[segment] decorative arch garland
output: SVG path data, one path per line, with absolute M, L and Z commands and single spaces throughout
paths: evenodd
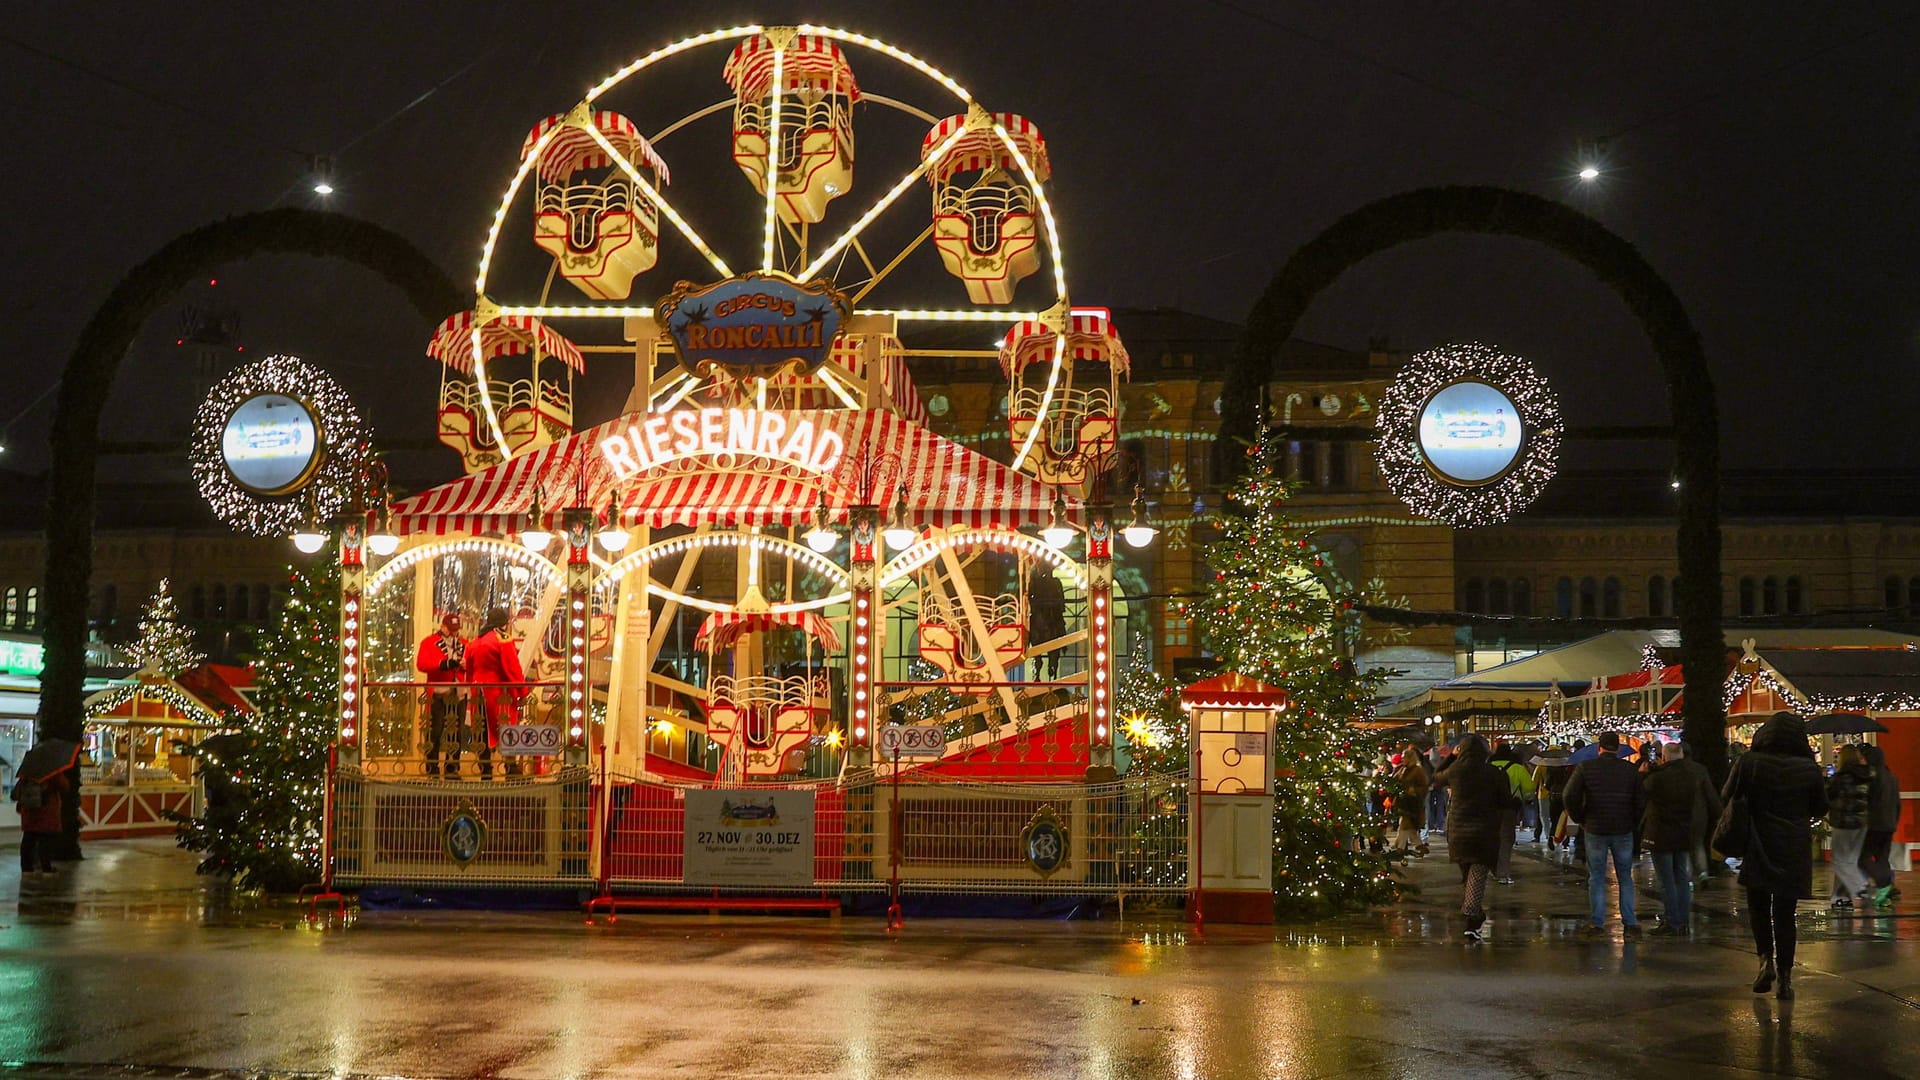
M 189 456 L 198 489 L 224 523 L 256 536 L 284 536 L 296 531 L 312 512 L 322 523 L 342 512 L 358 493 L 367 459 L 370 433 L 349 397 L 325 371 L 292 355 L 273 355 L 246 364 L 221 379 L 196 411 Z M 284 495 L 264 495 L 245 488 L 235 479 L 224 458 L 223 439 L 228 420 L 245 401 L 261 394 L 278 394 L 295 400 L 309 412 L 315 422 L 319 459 L 308 476 Z
M 1444 345 L 1415 355 L 1389 385 L 1377 406 L 1375 459 L 1390 488 L 1415 514 L 1463 528 L 1501 523 L 1533 502 L 1556 472 L 1562 421 L 1556 397 L 1544 378 L 1525 360 L 1481 343 Z M 1420 417 L 1429 400 L 1447 386 L 1466 381 L 1481 382 L 1496 388 L 1512 402 L 1525 429 L 1514 459 L 1502 473 L 1488 482 L 1472 485 L 1453 482 L 1437 473 L 1420 446 Z

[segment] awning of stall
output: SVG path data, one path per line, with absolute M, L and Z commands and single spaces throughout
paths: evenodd
M 1010 528 L 1047 521 L 1054 489 L 888 411 L 784 410 L 789 432 L 805 421 L 818 433 L 833 432 L 845 446 L 836 463 L 820 474 L 787 462 L 735 454 L 682 458 L 619 482 L 601 455 L 601 442 L 649 419 L 646 413 L 631 414 L 579 432 L 537 450 L 394 503 L 393 526 L 403 534 L 464 535 L 507 534 L 518 528 L 536 499 L 549 511 L 571 503 L 584 479 L 586 506 L 601 507 L 617 488 L 627 520 L 653 526 L 711 524 L 791 524 L 809 522 L 824 494 L 832 519 L 844 522 L 847 508 L 865 498 L 887 513 L 903 491 L 911 519 L 918 524 L 947 527 Z M 1077 505 L 1069 501 L 1069 516 L 1077 516 Z
M 841 642 L 830 622 L 813 611 L 770 611 L 758 612 L 728 611 L 711 613 L 696 633 L 695 648 L 705 651 L 716 651 L 728 648 L 746 634 L 780 628 L 796 629 L 806 633 L 820 642 L 825 652 L 830 654 L 839 651 Z

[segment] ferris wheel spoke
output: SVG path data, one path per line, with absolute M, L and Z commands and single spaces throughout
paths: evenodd
M 763 255 L 763 270 L 770 272 L 775 270 L 779 193 L 779 167 L 783 99 L 785 90 L 784 69 L 785 47 L 777 42 L 773 48 L 769 118 L 767 140 L 767 158 L 764 178 L 765 204 Z
M 857 239 L 859 235 L 911 186 L 922 178 L 966 133 L 966 128 L 961 128 L 947 137 L 912 170 L 905 175 L 884 195 L 858 219 L 849 228 L 843 235 L 821 253 L 799 276 L 801 280 L 809 280 L 822 269 L 842 250 Z
M 993 124 L 994 132 L 1020 169 L 1041 210 L 1048 235 L 1048 248 L 1053 268 L 1058 302 L 1063 307 L 1069 304 L 1063 257 L 1057 224 L 1051 204 L 1030 160 L 1002 123 L 996 119 Z M 1023 449 L 1021 459 L 1026 455 Z
M 916 239 L 905 247 L 884 267 L 874 272 L 873 276 L 859 288 L 852 298 L 852 302 L 857 304 L 875 288 L 908 257 L 932 236 L 934 226 L 929 224 Z M 872 265 L 869 260 L 868 265 L 871 270 Z
M 662 195 L 659 190 L 649 183 L 632 162 L 609 140 L 590 124 L 582 129 L 597 143 L 610 160 L 620 168 L 634 185 L 645 195 L 690 243 L 706 257 L 709 262 L 722 277 L 734 276 L 731 268 Z

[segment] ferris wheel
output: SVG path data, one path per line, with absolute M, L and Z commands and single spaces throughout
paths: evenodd
M 574 430 L 574 381 L 595 353 L 638 353 L 628 412 L 663 412 L 691 402 L 727 406 L 886 410 L 921 424 L 927 421 L 907 360 L 952 354 L 952 324 L 982 324 L 1005 379 L 1008 463 L 1044 482 L 1083 494 L 1117 449 L 1118 381 L 1127 374 L 1127 354 L 1103 309 L 1072 307 L 1059 223 L 1047 187 L 1054 168 L 1040 126 L 1020 113 L 991 110 L 951 76 L 909 52 L 865 35 L 828 27 L 748 25 L 693 36 L 645 55 L 596 83 L 578 103 L 533 125 L 488 228 L 474 281 L 476 305 L 439 326 L 427 352 L 444 363 L 438 433 L 474 473 L 550 444 Z M 696 363 L 686 355 L 689 323 L 703 335 L 745 281 L 781 282 L 826 331 L 813 362 L 760 367 Z M 947 349 L 909 347 L 915 335 L 943 325 Z M 806 336 L 802 327 L 781 340 L 787 346 Z

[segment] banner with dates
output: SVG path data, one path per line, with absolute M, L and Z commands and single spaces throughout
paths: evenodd
M 811 790 L 693 789 L 685 791 L 683 880 L 688 885 L 807 886 L 814 884 L 815 795 Z

